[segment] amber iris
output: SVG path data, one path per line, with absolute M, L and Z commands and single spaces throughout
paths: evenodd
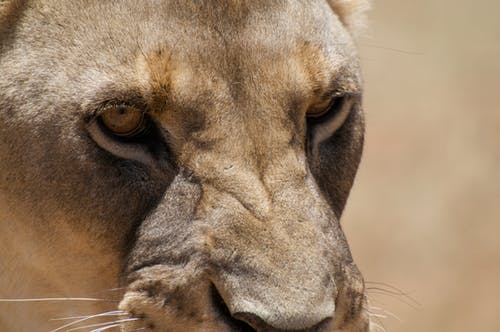
M 311 108 L 307 110 L 307 117 L 314 118 L 318 118 L 326 114 L 331 110 L 336 107 L 338 100 L 338 98 L 334 98 L 327 102 L 324 102 Z
M 135 108 L 127 106 L 117 106 L 115 107 L 111 107 L 105 110 L 100 116 L 102 123 L 112 134 L 123 137 L 129 137 L 138 135 L 145 129 L 146 125 L 145 116 L 144 112 Z

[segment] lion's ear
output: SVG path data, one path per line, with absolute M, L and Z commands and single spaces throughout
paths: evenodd
M 354 36 L 360 33 L 364 27 L 366 22 L 366 12 L 370 7 L 371 0 L 327 0 L 328 3 L 333 10 L 337 15 L 341 21 L 349 30 Z

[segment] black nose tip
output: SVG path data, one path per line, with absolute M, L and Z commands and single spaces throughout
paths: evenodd
M 215 310 L 219 312 L 221 318 L 224 319 L 225 323 L 230 326 L 232 331 L 239 332 L 257 332 L 254 328 L 242 320 L 236 319 L 232 316 L 228 308 L 216 288 L 212 284 L 212 302 Z
M 322 321 L 314 326 L 313 327 L 299 330 L 287 330 L 277 329 L 269 325 L 259 317 L 252 314 L 246 313 L 237 313 L 232 316 L 238 319 L 247 322 L 256 328 L 256 331 L 263 332 L 317 332 L 329 330 L 328 328 L 332 320 L 332 319 L 328 318 Z
M 225 323 L 231 327 L 231 331 L 240 332 L 290 332 L 292 331 L 274 328 L 259 317 L 250 313 L 236 313 L 231 315 L 230 311 L 216 288 L 212 284 L 212 300 L 214 308 L 219 312 L 220 316 L 224 319 Z M 331 318 L 327 318 L 314 326 L 310 328 L 301 330 L 294 330 L 294 332 L 317 332 L 324 331 L 330 324 L 332 320 Z
M 278 330 L 267 324 L 260 318 L 258 316 L 248 313 L 237 313 L 233 316 L 237 319 L 247 322 L 253 326 L 257 328 L 257 331 L 276 332 L 286 332 L 284 331 Z

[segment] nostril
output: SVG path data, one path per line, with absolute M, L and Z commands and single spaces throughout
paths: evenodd
M 331 318 L 327 318 L 315 325 L 309 328 L 297 330 L 298 329 L 291 330 L 287 330 L 277 329 L 269 325 L 259 317 L 253 314 L 249 313 L 236 313 L 233 317 L 243 320 L 249 323 L 253 326 L 257 327 L 258 331 L 275 332 L 284 332 L 288 331 L 305 332 L 316 332 L 330 330 L 329 326 L 333 320 Z
M 212 302 L 214 309 L 218 312 L 220 316 L 225 322 L 227 324 L 235 331 L 242 332 L 256 332 L 256 330 L 242 320 L 236 319 L 232 316 L 227 306 L 219 293 L 214 285 L 212 285 L 211 294 L 212 292 Z
M 244 321 L 249 323 L 253 326 L 258 326 L 260 330 L 262 327 L 265 331 L 269 331 L 272 328 L 266 324 L 263 320 L 255 315 L 248 313 L 237 313 L 233 316 L 236 318 Z
M 305 311 L 299 311 L 288 308 L 283 311 L 269 311 L 258 301 L 253 301 L 237 299 L 235 303 L 231 302 L 227 305 L 217 288 L 212 283 L 211 288 L 211 294 L 212 306 L 218 314 L 218 318 L 230 327 L 230 331 L 245 332 L 289 332 L 293 331 L 300 332 L 313 332 L 330 331 L 333 327 L 333 309 L 331 314 L 325 314 L 319 310 Z M 269 308 L 274 309 L 271 305 Z

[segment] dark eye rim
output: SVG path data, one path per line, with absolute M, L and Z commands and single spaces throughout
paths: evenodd
M 159 162 L 163 165 L 175 165 L 172 156 L 172 152 L 169 142 L 169 134 L 145 111 L 145 118 L 147 118 L 148 123 L 146 128 L 136 135 L 131 137 L 125 137 L 117 136 L 104 125 L 98 114 L 94 116 L 87 122 L 86 129 L 89 134 L 89 138 L 93 140 L 101 150 L 117 158 L 125 160 L 135 160 L 150 165 L 155 165 Z
M 315 154 L 317 153 L 317 148 L 322 142 L 326 141 L 332 137 L 345 125 L 346 121 L 356 107 L 361 101 L 361 94 L 343 94 L 338 96 L 334 102 L 318 117 L 307 117 L 306 120 L 307 129 L 306 134 L 306 139 L 308 150 Z
M 306 114 L 307 121 L 310 126 L 315 124 L 327 122 L 335 117 L 343 107 L 346 101 L 353 96 L 347 94 L 345 95 L 340 95 L 332 98 L 328 106 L 322 112 Z

